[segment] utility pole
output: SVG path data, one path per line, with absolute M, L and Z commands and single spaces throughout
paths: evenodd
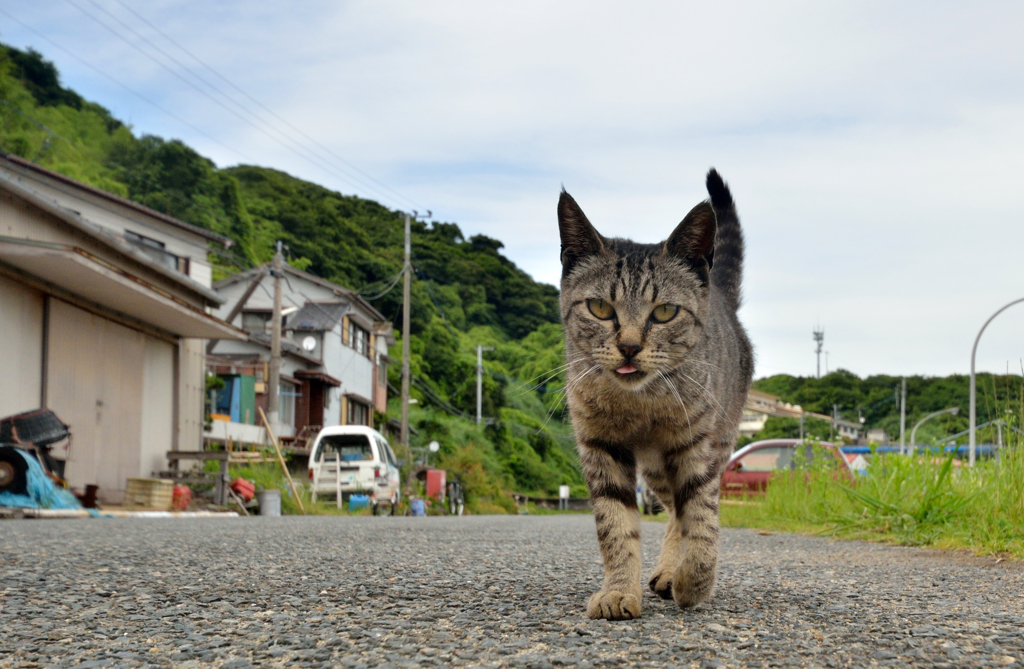
M 274 430 L 279 431 L 279 398 L 280 390 L 282 295 L 281 281 L 283 269 L 282 241 L 278 241 L 271 272 L 274 278 L 274 297 L 272 319 L 271 355 L 269 369 L 268 406 L 269 422 Z
M 902 379 L 902 384 L 900 408 L 900 452 L 902 455 L 905 451 L 905 435 L 906 413 L 906 380 L 904 376 Z
M 816 378 L 821 378 L 821 355 L 823 346 L 824 334 L 823 328 L 818 327 L 813 332 L 813 338 L 816 343 L 817 369 Z
M 410 367 L 410 305 L 411 283 L 411 222 L 409 213 L 404 213 L 404 256 L 402 345 L 402 374 L 401 397 L 401 427 L 400 438 L 403 447 L 408 454 L 409 442 L 409 417 Z
M 834 440 L 834 435 L 838 433 L 839 429 L 838 422 L 838 411 L 837 404 L 833 403 L 832 427 L 833 435 L 830 435 L 830 441 Z
M 477 351 L 477 370 L 476 414 L 476 424 L 479 425 L 482 423 L 482 379 L 483 375 L 482 354 L 483 351 L 493 351 L 495 347 L 491 346 L 486 347 L 478 344 L 476 347 Z

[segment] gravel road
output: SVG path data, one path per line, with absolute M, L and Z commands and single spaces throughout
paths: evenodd
M 714 667 L 769 666 L 1021 666 L 1024 662 L 1024 570 L 1019 564 L 919 550 L 740 530 L 725 530 L 719 591 L 710 603 L 685 613 L 648 592 L 640 620 L 613 623 L 583 619 L 585 599 L 599 586 L 601 571 L 591 515 L 519 517 L 397 518 L 158 519 L 47 521 L 0 521 L 0 667 L 213 667 L 243 669 L 252 666 L 347 667 L 479 666 L 539 667 L 616 665 Z M 643 524 L 646 571 L 651 570 L 663 525 Z

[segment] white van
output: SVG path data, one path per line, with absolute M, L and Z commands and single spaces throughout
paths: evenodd
M 315 471 L 321 458 L 325 459 L 317 479 L 316 494 L 334 497 L 336 492 L 337 462 L 340 458 L 340 487 L 343 497 L 356 493 L 368 495 L 375 509 L 382 504 L 393 508 L 400 500 L 400 475 L 399 464 L 389 444 L 379 432 L 367 426 L 334 426 L 323 428 L 318 434 L 311 449 L 308 463 L 310 483 L 312 488 Z

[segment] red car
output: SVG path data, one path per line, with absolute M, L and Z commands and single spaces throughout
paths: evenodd
M 773 439 L 751 443 L 734 453 L 726 466 L 722 479 L 721 491 L 722 495 L 742 496 L 764 494 L 769 482 L 777 470 L 793 470 L 797 465 L 794 455 L 798 447 L 803 448 L 803 457 L 806 462 L 814 461 L 815 452 L 810 443 L 795 439 Z M 817 445 L 835 459 L 835 468 L 842 476 L 852 478 L 849 464 L 837 447 L 832 443 L 821 442 Z

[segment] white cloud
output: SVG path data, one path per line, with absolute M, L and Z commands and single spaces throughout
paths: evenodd
M 558 281 L 555 200 L 563 182 L 603 232 L 659 240 L 702 197 L 703 171 L 715 164 L 732 184 L 748 235 L 745 320 L 758 349 L 759 373 L 813 372 L 811 328 L 823 324 L 831 365 L 861 373 L 964 373 L 975 333 L 989 313 L 1024 292 L 1019 257 L 1023 239 L 1024 52 L 1018 47 L 1024 8 L 1014 3 L 689 3 L 476 3 L 356 2 L 341 4 L 165 2 L 143 4 L 125 0 L 212 66 L 338 154 L 470 234 L 483 233 L 504 240 L 508 255 L 542 281 Z M 13 0 L 7 11 L 252 159 L 352 193 L 353 185 L 304 161 L 190 89 L 71 7 Z M 19 46 L 34 45 L 58 63 L 68 83 L 133 123 L 137 131 L 180 137 L 224 165 L 239 157 L 150 108 L 6 19 L 1 38 Z M 997 319 L 978 350 L 982 369 L 1000 370 L 1023 355 L 1024 306 Z M 155 40 L 116 0 L 96 1 Z

